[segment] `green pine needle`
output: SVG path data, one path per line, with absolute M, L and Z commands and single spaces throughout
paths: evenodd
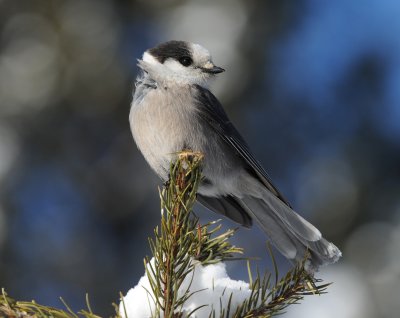
M 150 287 L 148 301 L 155 303 L 155 309 L 152 314 L 152 318 L 183 318 L 182 308 L 187 300 L 200 291 L 191 291 L 191 282 L 185 290 L 178 292 L 186 278 L 193 279 L 194 262 L 198 261 L 203 265 L 215 264 L 222 261 L 244 259 L 236 256 L 243 253 L 243 249 L 232 245 L 228 240 L 235 234 L 236 229 L 226 231 L 221 233 L 221 225 L 218 220 L 202 225 L 192 211 L 196 200 L 197 191 L 202 179 L 201 170 L 203 159 L 202 154 L 185 151 L 177 154 L 178 159 L 170 165 L 170 179 L 159 192 L 162 212 L 160 225 L 154 229 L 154 237 L 149 239 L 150 249 L 155 262 L 150 262 L 150 256 L 144 259 L 145 271 L 150 283 Z M 267 318 L 283 313 L 288 306 L 299 303 L 306 295 L 319 295 L 325 293 L 328 286 L 312 276 L 305 270 L 305 266 L 307 257 L 279 279 L 278 268 L 271 248 L 268 244 L 268 250 L 274 267 L 273 272 L 266 272 L 262 276 L 257 269 L 256 274 L 251 273 L 250 258 L 247 265 L 251 292 L 250 296 L 237 308 L 232 307 L 232 293 L 226 308 L 220 308 L 219 313 L 210 308 L 209 318 L 239 318 L 262 317 Z M 86 299 L 87 309 L 74 313 L 62 298 L 61 300 L 67 310 L 63 310 L 41 305 L 34 302 L 14 301 L 3 289 L 0 298 L 0 317 L 15 318 L 101 318 L 93 312 L 87 294 Z M 115 318 L 121 318 L 119 306 L 114 304 L 116 312 Z M 121 293 L 120 297 L 126 318 L 127 310 Z M 207 305 L 205 304 L 194 309 L 188 316 L 195 315 L 197 310 Z

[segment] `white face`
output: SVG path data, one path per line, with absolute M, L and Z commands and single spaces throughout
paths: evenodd
M 155 80 L 166 86 L 175 84 L 178 85 L 194 84 L 205 85 L 207 80 L 215 74 L 224 71 L 221 69 L 213 65 L 210 54 L 204 47 L 197 44 L 187 43 L 187 47 L 191 55 L 186 54 L 182 56 L 164 57 L 163 63 L 159 60 L 161 59 L 154 56 L 148 51 L 144 53 L 142 61 L 138 64 Z

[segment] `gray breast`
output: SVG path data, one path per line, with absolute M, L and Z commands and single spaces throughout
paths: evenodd
M 130 115 L 130 123 L 133 136 L 138 147 L 150 165 L 162 179 L 168 178 L 169 165 L 175 154 L 183 149 L 188 148 L 198 151 L 202 151 L 204 142 L 201 127 L 196 119 L 194 103 L 192 103 L 191 93 L 189 88 L 182 87 L 170 88 L 145 88 L 142 83 L 137 88 L 132 105 Z M 200 149 L 192 149 L 197 147 Z
M 135 98 L 132 104 L 130 116 L 130 122 L 132 133 L 138 147 L 153 170 L 165 181 L 168 177 L 170 163 L 179 151 L 186 149 L 204 153 L 203 174 L 210 182 L 210 186 L 206 185 L 200 189 L 201 193 L 217 193 L 221 194 L 233 192 L 232 186 L 240 181 L 238 177 L 242 169 L 240 163 L 225 142 L 218 136 L 210 125 L 200 116 L 189 86 L 179 86 L 144 90 Z

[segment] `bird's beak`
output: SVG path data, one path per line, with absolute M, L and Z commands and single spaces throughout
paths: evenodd
M 222 68 L 214 65 L 212 62 L 207 62 L 202 68 L 201 66 L 202 71 L 208 73 L 212 74 L 216 74 L 221 73 L 225 71 L 226 70 Z

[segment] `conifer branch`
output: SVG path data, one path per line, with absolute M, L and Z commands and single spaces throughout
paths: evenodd
M 155 258 L 155 266 L 150 265 L 148 257 L 146 262 L 151 268 L 152 291 L 157 299 L 163 300 L 157 302 L 158 306 L 157 313 L 163 312 L 166 317 L 181 317 L 176 315 L 179 309 L 193 294 L 200 291 L 189 292 L 190 287 L 181 295 L 177 294 L 180 285 L 187 276 L 194 270 L 193 259 L 200 261 L 203 265 L 215 263 L 231 259 L 235 259 L 234 255 L 244 250 L 231 245 L 228 240 L 236 231 L 230 230 L 218 235 L 222 225 L 209 229 L 215 222 L 201 226 L 192 211 L 196 198 L 197 190 L 201 180 L 201 172 L 202 154 L 187 152 L 179 153 L 179 159 L 171 165 L 170 174 L 170 179 L 160 194 L 163 210 L 160 232 L 156 229 L 155 236 L 155 241 L 151 241 L 152 251 Z M 218 314 L 211 310 L 210 317 L 230 317 L 230 313 L 234 312 L 232 317 L 238 318 L 247 317 L 271 317 L 283 311 L 287 306 L 299 302 L 306 295 L 312 295 L 324 293 L 329 284 L 321 285 L 320 281 L 311 276 L 305 269 L 306 258 L 280 279 L 274 257 L 270 248 L 270 255 L 274 265 L 275 279 L 272 283 L 271 273 L 267 273 L 261 278 L 259 272 L 253 283 L 251 270 L 249 273 L 249 279 L 251 283 L 251 295 L 236 310 L 231 308 L 231 302 Z M 156 285 L 155 281 L 162 282 Z
M 212 238 L 213 234 L 220 230 L 220 225 L 210 229 L 216 222 L 212 222 L 202 226 L 192 212 L 193 207 L 196 201 L 197 190 L 201 181 L 201 166 L 203 158 L 201 154 L 187 151 L 178 154 L 178 160 L 171 165 L 169 180 L 160 192 L 162 214 L 161 219 L 161 224 L 154 232 L 155 238 L 149 240 L 152 253 L 154 257 L 154 263 L 150 262 L 150 257 L 145 258 L 145 268 L 156 303 L 156 309 L 153 317 L 160 317 L 162 313 L 165 318 L 180 317 L 175 314 L 193 294 L 190 290 L 190 286 L 181 294 L 177 293 L 183 282 L 188 275 L 193 273 L 195 259 L 205 265 L 234 258 L 234 254 L 241 253 L 242 249 L 232 246 L 227 240 L 234 234 L 235 230 L 231 230 Z
M 161 207 L 161 223 L 154 231 L 154 238 L 148 238 L 153 258 L 145 257 L 144 262 L 146 274 L 149 282 L 148 301 L 153 303 L 155 308 L 151 314 L 153 318 L 181 318 L 195 316 L 197 311 L 209 304 L 200 304 L 189 312 L 182 310 L 186 302 L 196 294 L 203 291 L 191 288 L 195 267 L 199 264 L 204 266 L 224 261 L 238 259 L 237 255 L 243 253 L 242 249 L 231 245 L 229 240 L 234 234 L 236 230 L 228 230 L 221 233 L 221 225 L 216 221 L 201 225 L 192 210 L 196 200 L 197 191 L 202 179 L 201 170 L 203 155 L 187 151 L 178 154 L 178 160 L 171 164 L 169 180 L 160 191 Z M 269 252 L 274 265 L 274 270 L 261 276 L 259 272 L 254 275 L 249 268 L 249 282 L 250 295 L 239 305 L 233 306 L 233 294 L 229 295 L 225 309 L 222 305 L 218 312 L 210 308 L 209 318 L 239 318 L 262 317 L 266 318 L 281 314 L 289 305 L 299 303 L 305 296 L 325 293 L 329 284 L 324 284 L 306 271 L 305 266 L 307 257 L 280 279 L 271 248 Z M 87 310 L 82 310 L 76 314 L 64 303 L 66 310 L 62 310 L 41 305 L 34 302 L 25 302 L 12 300 L 3 290 L 0 296 L 0 317 L 15 318 L 75 318 L 79 317 L 90 318 L 101 318 L 93 312 L 87 297 Z M 127 317 L 127 310 L 122 296 L 122 307 L 115 306 L 117 312 L 115 318 L 145 318 L 143 317 Z M 222 304 L 222 294 L 219 302 Z

